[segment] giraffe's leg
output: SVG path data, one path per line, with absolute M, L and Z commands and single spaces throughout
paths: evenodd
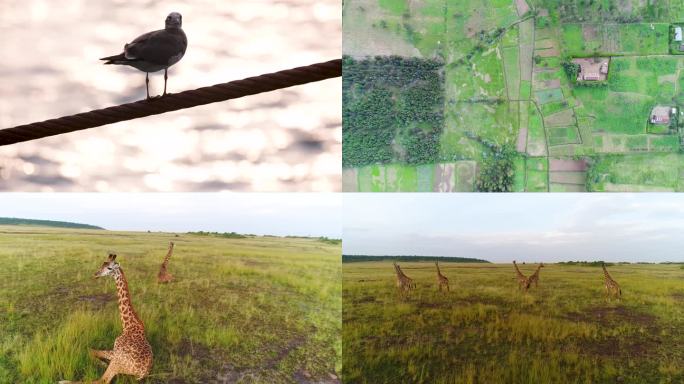
M 164 87 L 163 95 L 166 95 L 166 90 L 168 75 L 168 68 L 165 69 L 164 80 L 165 80 Z
M 97 350 L 90 349 L 90 356 L 97 360 L 101 363 L 107 366 L 107 362 L 112 360 L 114 352 L 113 351 Z
M 112 380 L 120 371 L 119 367 L 117 363 L 113 361 L 109 365 L 105 372 L 99 381 L 96 382 L 99 384 L 109 384 Z
M 450 290 L 449 285 L 447 282 L 446 287 L 447 292 L 451 291 Z

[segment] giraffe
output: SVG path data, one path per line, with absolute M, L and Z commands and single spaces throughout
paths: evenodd
M 606 292 L 608 297 L 615 296 L 619 300 L 621 296 L 621 289 L 619 285 L 609 274 L 605 267 L 605 263 L 602 263 L 602 267 L 604 274 L 605 278 L 605 282 Z
M 437 270 L 437 282 L 439 291 L 441 291 L 443 286 L 446 287 L 447 293 L 449 290 L 449 282 L 447 278 L 443 274 L 442 276 L 437 260 L 435 263 Z
M 545 265 L 542 263 L 540 263 L 537 268 L 535 272 L 530 276 L 528 280 L 529 280 L 530 287 L 533 282 L 536 288 L 537 287 L 538 287 L 539 276 L 540 270 Z
M 519 288 L 520 289 L 525 291 L 525 292 L 529 289 L 530 283 L 529 279 L 524 275 L 521 273 L 517 265 L 515 259 L 513 262 L 516 271 Z
M 412 279 L 405 275 L 398 264 L 395 262 L 393 263 L 397 277 L 397 287 L 399 290 L 400 294 L 407 294 L 413 288 L 415 288 L 415 284 L 414 284 Z
M 168 251 L 161 265 L 158 275 L 158 283 L 167 283 L 173 280 L 173 276 L 167 272 L 167 268 L 169 260 L 173 252 L 174 247 L 174 243 L 170 241 Z
M 123 271 L 116 260 L 116 254 L 110 253 L 108 259 L 95 274 L 94 278 L 106 276 L 111 276 L 115 279 L 118 298 L 118 304 L 122 326 L 122 333 L 115 340 L 113 350 L 90 350 L 91 356 L 98 359 L 104 363 L 109 362 L 107 369 L 98 381 L 89 382 L 93 384 L 109 384 L 117 374 L 134 375 L 139 381 L 149 374 L 153 361 L 153 355 L 151 347 L 145 336 L 145 330 L 144 325 L 133 308 L 127 281 Z M 58 384 L 77 383 L 85 383 L 83 382 L 62 381 Z

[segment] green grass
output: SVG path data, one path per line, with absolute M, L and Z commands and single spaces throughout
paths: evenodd
M 343 265 L 343 375 L 348 383 L 391 383 L 402 382 L 425 383 L 626 383 L 681 382 L 684 378 L 684 333 L 679 331 L 684 325 L 684 272 L 679 265 L 617 265 L 608 268 L 614 278 L 622 285 L 623 300 L 605 300 L 602 270 L 597 267 L 548 265 L 541 270 L 539 286 L 524 294 L 517 290 L 513 265 L 441 263 L 442 272 L 450 279 L 451 293 L 441 293 L 436 290 L 434 263 L 400 263 L 405 273 L 417 283 L 417 288 L 404 301 L 397 296 L 394 272 L 390 262 L 364 262 Z M 531 274 L 533 265 L 521 265 L 522 272 Z
M 396 15 L 401 15 L 408 10 L 406 1 L 402 0 L 378 0 L 380 7 L 387 10 Z
M 602 156 L 595 159 L 588 173 L 588 186 L 590 191 L 617 191 L 626 190 L 620 186 L 630 186 L 630 190 L 681 191 L 684 187 L 681 182 L 681 176 L 684 169 L 684 155 L 678 154 L 635 154 L 627 156 L 617 155 Z
M 222 376 L 231 382 L 294 383 L 308 374 L 311 382 L 330 380 L 329 375 L 341 371 L 341 289 L 340 246 L 314 239 L 263 237 L 236 239 L 182 234 L 121 232 L 27 227 L 3 227 L 0 239 L 1 280 L 0 289 L 0 383 L 54 383 L 58 380 L 92 380 L 100 377 L 105 369 L 88 357 L 88 348 L 112 349 L 114 340 L 121 332 L 115 287 L 112 278 L 91 279 L 111 249 L 118 253 L 118 260 L 127 277 L 134 307 L 146 325 L 146 334 L 154 352 L 154 364 L 150 375 L 143 383 L 219 382 Z M 157 285 L 156 275 L 170 240 L 177 244 L 168 269 L 176 279 L 168 285 Z M 134 377 L 118 376 L 116 383 L 135 383 Z

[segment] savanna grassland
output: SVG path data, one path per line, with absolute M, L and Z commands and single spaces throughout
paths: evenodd
M 344 0 L 343 5 L 343 51 L 345 58 L 343 77 L 343 179 L 345 191 L 375 192 L 380 191 L 550 191 L 569 192 L 592 191 L 684 191 L 684 113 L 684 58 L 681 43 L 674 40 L 674 27 L 684 25 L 684 1 L 598 0 Z M 442 83 L 432 89 L 442 93 L 430 103 L 422 100 L 430 94 L 424 91 L 418 96 L 429 112 L 441 111 L 443 118 L 427 126 L 421 113 L 413 114 L 407 100 L 420 88 L 411 75 L 391 81 L 399 85 L 385 98 L 374 96 L 388 85 L 372 73 L 397 74 L 418 64 L 435 65 Z M 579 82 L 571 64 L 575 58 L 610 58 L 606 80 Z M 668 124 L 650 124 L 650 111 L 656 106 L 677 107 Z M 404 145 L 428 136 L 435 143 L 433 147 Z M 378 158 L 365 153 L 379 141 L 383 144 Z M 672 172 L 658 171 L 665 166 Z
M 416 282 L 417 288 L 404 300 L 398 294 L 393 266 L 389 261 L 343 263 L 343 371 L 345 382 L 354 383 L 679 383 L 684 380 L 684 276 L 681 265 L 608 265 L 611 276 L 622 286 L 623 300 L 608 300 L 605 295 L 603 272 L 600 267 L 549 264 L 541 270 L 539 286 L 524 294 L 518 290 L 512 264 L 480 264 L 440 263 L 441 271 L 450 280 L 451 292 L 437 292 L 434 263 L 399 261 L 404 273 Z M 519 266 L 529 276 L 537 266 L 529 264 Z
M 106 259 L 108 251 L 114 251 L 129 283 L 133 305 L 144 323 L 154 355 L 153 371 L 144 383 L 335 383 L 341 369 L 341 290 L 340 243 L 326 239 L 237 236 L 130 232 L 14 226 L 0 226 L 0 383 L 54 383 L 58 380 L 95 380 L 103 374 L 105 368 L 88 356 L 88 348 L 109 350 L 121 330 L 115 285 L 110 277 L 93 280 L 93 275 Z M 168 269 L 176 280 L 164 285 L 156 283 L 156 276 L 170 240 L 176 243 Z M 133 377 L 117 376 L 116 383 L 136 383 Z

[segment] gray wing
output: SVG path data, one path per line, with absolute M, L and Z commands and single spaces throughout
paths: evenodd
M 165 30 L 157 30 L 140 36 L 125 46 L 124 51 L 126 59 L 143 60 L 152 63 L 162 65 L 168 65 L 171 58 L 183 55 L 187 46 L 187 42 L 184 33 L 171 33 Z

